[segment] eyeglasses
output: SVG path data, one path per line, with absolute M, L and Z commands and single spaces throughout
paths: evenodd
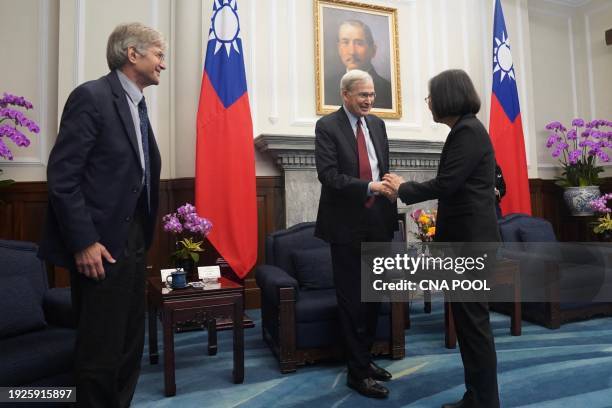
M 160 63 L 163 63 L 165 60 L 165 54 L 163 52 L 159 52 L 157 53 L 153 53 L 158 59 Z
M 374 99 L 376 98 L 376 94 L 375 92 L 369 93 L 365 92 L 362 92 L 354 94 L 357 96 L 357 97 L 363 100 L 368 99 Z
M 428 96 L 424 98 L 425 103 L 429 104 L 431 100 L 431 96 L 429 94 Z

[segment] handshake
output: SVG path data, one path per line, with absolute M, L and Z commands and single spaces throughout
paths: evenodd
M 395 202 L 397 199 L 398 190 L 401 184 L 405 182 L 404 178 L 396 174 L 392 173 L 388 173 L 383 176 L 383 180 L 379 182 L 372 182 L 370 186 L 371 191 L 376 194 L 381 194 L 388 198 L 391 202 Z

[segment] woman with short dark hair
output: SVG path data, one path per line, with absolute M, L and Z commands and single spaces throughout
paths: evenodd
M 461 116 L 469 113 L 474 114 L 479 112 L 481 104 L 480 99 L 476 91 L 470 78 L 463 70 L 454 69 L 445 71 L 432 78 L 429 82 L 429 93 L 430 107 L 435 121 L 441 118 L 457 116 Z
M 480 109 L 480 100 L 468 75 L 463 70 L 447 70 L 429 80 L 429 95 L 426 100 L 436 122 L 446 124 L 451 128 L 441 153 L 437 176 L 433 179 L 422 183 L 405 180 L 396 174 L 385 174 L 384 184 L 392 197 L 395 193 L 406 205 L 438 198 L 437 224 L 434 242 L 496 242 L 500 241 L 495 208 L 495 158 L 493 148 L 487 131 L 475 115 Z M 443 405 L 443 407 L 481 407 L 492 408 L 499 407 L 495 347 L 489 319 L 488 303 L 484 302 L 452 302 L 451 306 L 464 367 L 466 391 L 462 399 L 456 403 Z

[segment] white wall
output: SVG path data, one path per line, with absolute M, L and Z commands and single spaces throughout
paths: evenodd
M 612 28 L 612 0 L 575 1 L 576 6 L 563 5 L 563 1 L 529 0 L 529 26 L 531 33 L 532 72 L 534 96 L 534 113 L 536 132 L 535 138 L 538 148 L 537 160 L 540 177 L 547 178 L 559 175 L 559 167 L 544 145 L 548 135 L 544 128 L 547 123 L 558 120 L 568 126 L 573 118 L 580 117 L 586 120 L 597 119 L 612 119 L 612 46 L 605 46 L 604 35 L 606 30 Z M 606 176 L 612 173 L 607 165 Z
M 0 90 L 27 96 L 37 106 L 31 117 L 43 124 L 41 133 L 27 149 L 12 148 L 16 157 L 13 163 L 0 162 L 5 176 L 21 181 L 45 180 L 45 162 L 56 135 L 59 118 L 67 96 L 76 85 L 106 74 L 105 48 L 108 35 L 117 23 L 137 20 L 158 28 L 168 39 L 168 70 L 163 73 L 160 86 L 146 90 L 151 119 L 162 153 L 162 178 L 191 177 L 194 171 L 195 122 L 204 54 L 213 0 L 104 0 L 0 0 L 0 33 L 3 39 Z M 612 47 L 603 46 L 604 30 L 612 27 L 612 1 L 595 0 L 578 7 L 563 5 L 569 0 L 503 0 L 506 23 L 511 40 L 525 133 L 530 177 L 553 177 L 555 171 L 543 145 L 543 125 L 551 120 L 569 121 L 575 116 L 612 118 Z M 386 121 L 390 138 L 443 140 L 448 129 L 434 123 L 422 99 L 427 95 L 427 79 L 446 68 L 463 68 L 470 74 L 483 100 L 480 118 L 488 125 L 490 92 L 493 0 L 361 0 L 367 3 L 397 8 L 400 44 L 400 67 L 403 118 Z M 314 6 L 311 0 L 238 0 L 255 138 L 258 134 L 312 135 L 315 121 Z M 278 170 L 268 157 L 257 153 L 257 175 L 278 175 Z M 572 51 L 575 64 L 570 64 Z

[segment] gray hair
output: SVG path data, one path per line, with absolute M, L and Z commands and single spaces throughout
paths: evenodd
M 357 69 L 353 69 L 344 74 L 340 81 L 340 85 L 341 91 L 351 91 L 355 83 L 360 81 L 369 82 L 374 82 L 371 76 L 368 72 L 361 70 Z
M 154 29 L 137 22 L 132 23 L 127 23 L 118 25 L 109 36 L 107 46 L 107 63 L 110 70 L 118 69 L 124 66 L 128 62 L 127 49 L 133 46 L 139 54 L 145 54 L 150 47 L 155 46 L 165 49 L 166 45 L 165 39 L 161 33 Z

